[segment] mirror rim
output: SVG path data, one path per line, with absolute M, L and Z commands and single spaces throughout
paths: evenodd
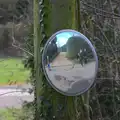
M 44 74 L 48 82 L 54 90 L 55 90 L 63 95 L 68 96 L 77 96 L 82 94 L 86 92 L 93 86 L 96 81 L 96 78 L 98 70 L 98 57 L 94 47 L 91 42 L 86 36 L 79 32 L 75 30 L 69 29 L 62 29 L 64 30 L 60 30 L 54 33 L 47 41 L 44 46 L 42 53 L 42 66 Z M 82 37 L 88 44 L 90 47 L 92 51 L 96 62 L 95 69 L 95 74 L 94 79 L 91 83 L 87 88 L 88 89 L 83 90 L 85 91 L 74 93 L 70 93 L 64 92 L 59 89 L 53 84 L 49 78 L 49 77 L 45 69 L 44 62 L 44 57 L 47 50 L 46 47 L 47 49 L 48 44 L 52 41 L 55 36 L 63 32 L 72 32 L 76 33 Z

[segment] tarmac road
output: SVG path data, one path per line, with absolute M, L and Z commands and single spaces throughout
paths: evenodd
M 8 86 L 0 87 L 0 109 L 7 108 L 5 107 L 9 108 L 13 107 L 16 108 L 20 108 L 22 106 L 23 102 L 23 101 L 27 101 L 30 102 L 34 100 L 34 96 L 33 94 L 29 94 L 27 90 L 29 87 L 30 89 L 29 85 L 25 85 L 24 87 L 22 86 L 18 88 L 17 86 Z

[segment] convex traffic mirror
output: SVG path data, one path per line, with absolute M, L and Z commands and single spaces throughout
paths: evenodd
M 85 92 L 92 86 L 95 81 L 96 76 L 98 67 L 98 60 L 97 55 L 94 48 L 89 39 L 82 34 L 74 30 L 61 30 L 51 36 L 47 42 L 44 48 L 42 58 L 42 63 L 44 72 L 47 79 L 50 84 L 53 88 L 59 92 L 64 95 L 71 96 L 76 96 L 81 94 Z

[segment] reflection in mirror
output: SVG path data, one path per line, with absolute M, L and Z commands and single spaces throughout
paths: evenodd
M 96 53 L 92 45 L 88 39 L 85 36 L 78 32 L 73 30 L 63 30 L 56 33 L 50 38 L 46 44 L 43 54 L 43 60 L 42 58 L 43 65 L 43 69 L 47 78 L 48 81 L 52 86 L 55 89 L 59 92 L 65 95 L 72 96 L 79 95 L 83 93 L 89 89 L 93 84 L 96 76 L 97 67 L 98 65 Z

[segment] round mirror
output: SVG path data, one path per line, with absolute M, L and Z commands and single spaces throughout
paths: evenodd
M 87 91 L 93 84 L 94 83 L 97 72 L 98 66 L 98 61 L 96 53 L 94 48 L 89 40 L 82 34 L 74 30 L 61 30 L 51 36 L 47 42 L 44 48 L 42 58 L 42 63 L 44 72 L 47 79 L 51 86 L 56 90 L 64 95 L 70 96 L 74 96 L 79 95 Z

